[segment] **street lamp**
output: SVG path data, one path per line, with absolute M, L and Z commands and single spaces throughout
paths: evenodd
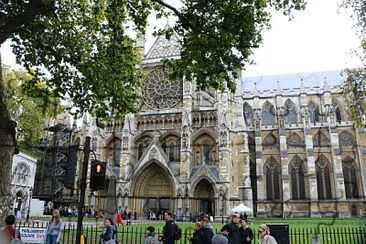
M 30 212 L 31 205 L 32 193 L 33 189 L 34 188 L 30 187 L 29 192 L 29 200 L 27 214 L 26 218 L 26 222 L 29 222 Z

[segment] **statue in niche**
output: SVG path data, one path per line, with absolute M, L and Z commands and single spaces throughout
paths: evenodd
M 227 144 L 227 129 L 224 123 L 223 122 L 220 126 L 220 138 L 219 136 L 220 142 L 220 147 L 225 147 Z
M 196 151 L 195 159 L 196 165 L 200 165 L 201 163 L 200 151 Z
M 187 149 L 189 146 L 188 139 L 189 141 L 189 129 L 187 125 L 185 125 L 183 126 L 182 135 L 182 147 L 183 149 Z

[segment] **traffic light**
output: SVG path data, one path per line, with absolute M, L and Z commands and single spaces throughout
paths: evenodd
M 91 163 L 90 185 L 90 189 L 93 191 L 97 190 L 101 190 L 104 189 L 106 170 L 106 162 L 102 162 L 97 160 L 93 160 Z

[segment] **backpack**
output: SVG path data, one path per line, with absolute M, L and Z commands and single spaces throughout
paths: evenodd
M 148 244 L 159 244 L 159 240 L 157 238 L 153 237 L 152 237 L 148 239 Z
M 182 230 L 174 221 L 174 239 L 176 240 L 180 240 L 182 235 Z

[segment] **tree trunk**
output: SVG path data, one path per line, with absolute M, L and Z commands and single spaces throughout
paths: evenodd
M 11 178 L 13 157 L 14 151 L 16 147 L 15 132 L 16 123 L 10 118 L 5 99 L 5 94 L 3 82 L 1 56 L 0 52 L 0 116 L 0 208 L 3 212 L 3 216 L 0 216 L 0 226 L 3 226 L 5 217 L 9 214 L 10 208 L 10 204 L 12 199 L 11 192 Z

